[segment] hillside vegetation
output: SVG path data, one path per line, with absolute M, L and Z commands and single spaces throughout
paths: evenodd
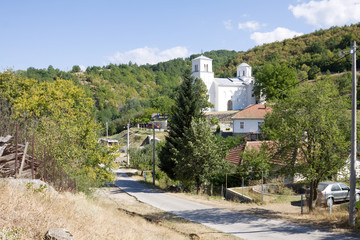
M 35 79 L 40 82 L 44 81 L 51 82 L 59 78 L 71 80 L 78 86 L 84 89 L 88 96 L 94 100 L 96 108 L 96 119 L 104 126 L 107 121 L 109 125 L 109 135 L 121 132 L 129 121 L 134 124 L 138 122 L 149 122 L 150 115 L 157 112 L 164 113 L 169 113 L 174 103 L 174 97 L 182 80 L 182 73 L 191 67 L 191 60 L 200 54 L 196 54 L 184 59 L 176 59 L 152 65 L 145 65 L 139 66 L 130 62 L 126 64 L 110 64 L 104 67 L 97 66 L 88 67 L 85 72 L 81 72 L 79 66 L 74 66 L 71 72 L 64 72 L 51 66 L 46 69 L 29 68 L 25 71 L 17 71 L 16 73 L 27 78 Z M 349 26 L 335 27 L 325 30 L 320 30 L 294 38 L 255 47 L 245 52 L 222 50 L 205 52 L 204 55 L 213 59 L 213 69 L 216 77 L 231 77 L 236 75 L 236 66 L 243 62 L 250 64 L 253 68 L 253 73 L 257 80 L 264 77 L 263 70 L 267 65 L 280 66 L 276 68 L 283 71 L 285 66 L 290 75 L 296 78 L 291 83 L 310 79 L 314 79 L 322 73 L 337 73 L 351 70 L 351 58 L 350 54 L 340 60 L 338 55 L 341 50 L 349 50 L 351 40 L 360 40 L 360 23 Z M 348 75 L 334 77 L 339 83 L 339 90 L 348 89 Z M 294 84 L 285 83 L 278 86 L 273 84 L 275 90 L 289 87 Z

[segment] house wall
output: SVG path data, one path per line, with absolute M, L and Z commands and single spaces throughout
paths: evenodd
M 245 119 L 243 120 L 233 120 L 233 133 L 237 134 L 238 133 L 260 133 L 258 126 L 259 121 L 260 122 L 263 123 L 264 121 L 264 119 L 254 119 L 248 120 L 250 119 Z M 244 122 L 244 127 L 242 130 L 240 127 L 240 122 Z
M 350 164 L 351 160 L 350 159 L 350 155 L 349 157 L 346 161 L 346 163 L 345 165 L 337 174 L 338 179 L 349 179 L 350 177 Z M 355 164 L 355 166 L 356 178 L 360 178 L 360 161 L 357 157 Z

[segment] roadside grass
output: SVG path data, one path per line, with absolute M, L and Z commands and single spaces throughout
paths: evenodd
M 50 228 L 64 228 L 70 231 L 73 235 L 75 239 L 180 239 L 189 239 L 189 237 L 183 234 L 160 225 L 152 223 L 139 216 L 130 216 L 122 211 L 118 211 L 118 206 L 111 201 L 98 199 L 94 198 L 90 199 L 83 194 L 74 194 L 67 192 L 60 193 L 36 190 L 9 184 L 3 180 L 0 180 L 0 239 L 42 239 L 46 232 Z

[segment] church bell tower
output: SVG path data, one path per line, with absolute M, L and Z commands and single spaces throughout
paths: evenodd
M 212 59 L 206 57 L 202 55 L 192 60 L 192 73 L 191 75 L 196 78 L 200 78 L 203 80 L 207 87 L 208 91 L 209 91 L 212 84 L 214 80 L 214 73 L 212 70 Z

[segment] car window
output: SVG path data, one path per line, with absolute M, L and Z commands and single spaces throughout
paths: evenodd
M 323 183 L 319 183 L 318 187 L 318 191 L 322 191 L 329 185 L 324 183 Z
M 349 188 L 346 184 L 340 183 L 339 184 L 342 190 L 349 190 Z
M 334 184 L 331 188 L 331 191 L 340 191 L 341 190 L 339 185 L 338 184 Z

